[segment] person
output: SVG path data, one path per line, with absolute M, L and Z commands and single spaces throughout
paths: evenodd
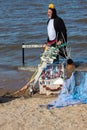
M 63 20 L 58 16 L 57 17 L 57 12 L 55 8 L 54 4 L 49 4 L 48 9 L 48 15 L 47 30 L 48 38 L 47 39 L 47 43 L 44 45 L 51 46 L 49 47 L 54 46 L 55 48 L 56 45 L 60 45 L 66 42 L 67 42 L 67 32 L 65 24 Z M 62 46 L 59 50 L 59 53 L 56 58 L 57 59 L 53 61 L 56 62 L 58 59 L 59 61 L 59 55 L 60 55 L 65 58 L 66 58 L 67 55 L 66 50 L 66 46 L 63 47 Z
M 67 58 L 67 69 L 66 67 L 67 73 L 67 78 L 71 78 L 70 77 L 75 70 L 75 64 L 73 60 L 69 58 L 68 60 Z

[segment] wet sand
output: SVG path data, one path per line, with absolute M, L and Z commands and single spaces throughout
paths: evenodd
M 24 71 L 20 70 L 22 71 L 15 69 L 17 70 L 8 70 L 10 71 L 5 70 L 3 74 L 0 75 L 0 96 L 2 96 L 6 94 L 7 93 L 11 93 L 16 91 L 20 89 L 29 81 L 31 76 L 33 72 L 31 72 L 27 70 L 28 71 Z

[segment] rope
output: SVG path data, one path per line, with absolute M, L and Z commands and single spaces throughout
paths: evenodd
M 55 46 L 57 47 L 53 49 L 58 49 L 62 47 L 67 46 L 68 42 L 67 44 L 66 42 L 58 46 Z M 38 69 L 37 69 L 32 76 L 29 82 L 31 83 L 34 79 L 34 78 L 38 71 Z M 63 50 L 64 54 L 67 60 L 69 57 L 69 56 L 67 56 L 64 49 Z M 44 54 L 48 49 L 48 47 L 46 47 L 43 54 L 42 55 L 43 58 Z M 41 59 L 39 66 L 40 68 L 43 62 Z M 68 54 L 70 55 L 70 53 Z M 61 51 L 61 50 L 60 49 L 60 51 Z
M 29 82 L 31 83 L 34 79 L 34 78 L 38 71 L 38 69 L 37 69 L 32 76 Z M 39 66 L 41 66 L 43 62 L 42 61 L 41 59 Z M 44 52 L 49 48 L 45 47 Z M 44 54 L 43 52 L 42 57 Z

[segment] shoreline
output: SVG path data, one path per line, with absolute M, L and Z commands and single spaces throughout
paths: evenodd
M 29 83 L 30 78 L 34 72 L 35 71 L 30 71 L 30 69 L 34 69 L 35 70 L 36 69 L 35 65 L 34 67 L 30 67 L 28 70 L 28 67 L 22 68 L 20 66 L 20 70 L 19 67 L 17 70 L 17 68 L 14 70 L 10 69 L 8 70 L 4 70 L 4 73 L 1 74 L 0 79 L 0 96 L 2 96 L 7 93 L 18 91 L 20 89 L 25 85 L 27 84 L 28 81 Z M 87 63 L 81 63 L 77 64 L 76 62 L 76 69 L 74 70 L 79 71 L 87 71 Z

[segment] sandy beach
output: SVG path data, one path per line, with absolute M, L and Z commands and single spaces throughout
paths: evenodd
M 48 111 L 45 107 L 41 107 L 38 105 L 43 104 L 47 104 L 54 99 L 55 99 L 55 97 L 51 97 L 37 96 L 38 97 L 26 98 L 26 99 L 22 97 L 20 98 L 9 98 L 1 97 L 0 100 L 0 130 L 83 130 L 87 130 L 87 105 L 85 104 L 70 106 L 61 108 L 61 109 L 56 108 L 49 110 Z
M 56 96 L 51 95 L 47 96 L 37 94 L 32 97 L 28 98 L 20 97 L 21 98 L 5 97 L 0 97 L 0 130 L 87 130 L 87 104 L 76 105 L 64 107 L 59 109 L 60 108 L 54 108 L 50 110 L 46 109 L 45 105 L 49 103 L 56 98 L 57 98 L 57 94 Z M 17 74 L 18 74 L 16 78 L 18 79 L 15 79 L 15 78 L 12 80 L 12 78 L 8 85 L 11 86 L 12 81 L 13 81 L 18 84 L 17 80 L 19 80 L 19 83 L 21 83 L 21 85 L 22 87 L 24 83 L 28 81 L 31 74 L 29 72 L 26 76 L 27 71 L 26 73 L 22 72 L 22 76 L 23 80 L 22 82 L 20 78 L 21 73 L 18 72 Z M 0 96 L 1 96 L 6 93 L 3 89 L 0 89 Z M 40 107 L 40 105 L 44 105 L 44 107 Z M 20 85 L 20 84 L 17 85 L 21 86 Z M 6 81 L 8 81 L 7 79 Z

